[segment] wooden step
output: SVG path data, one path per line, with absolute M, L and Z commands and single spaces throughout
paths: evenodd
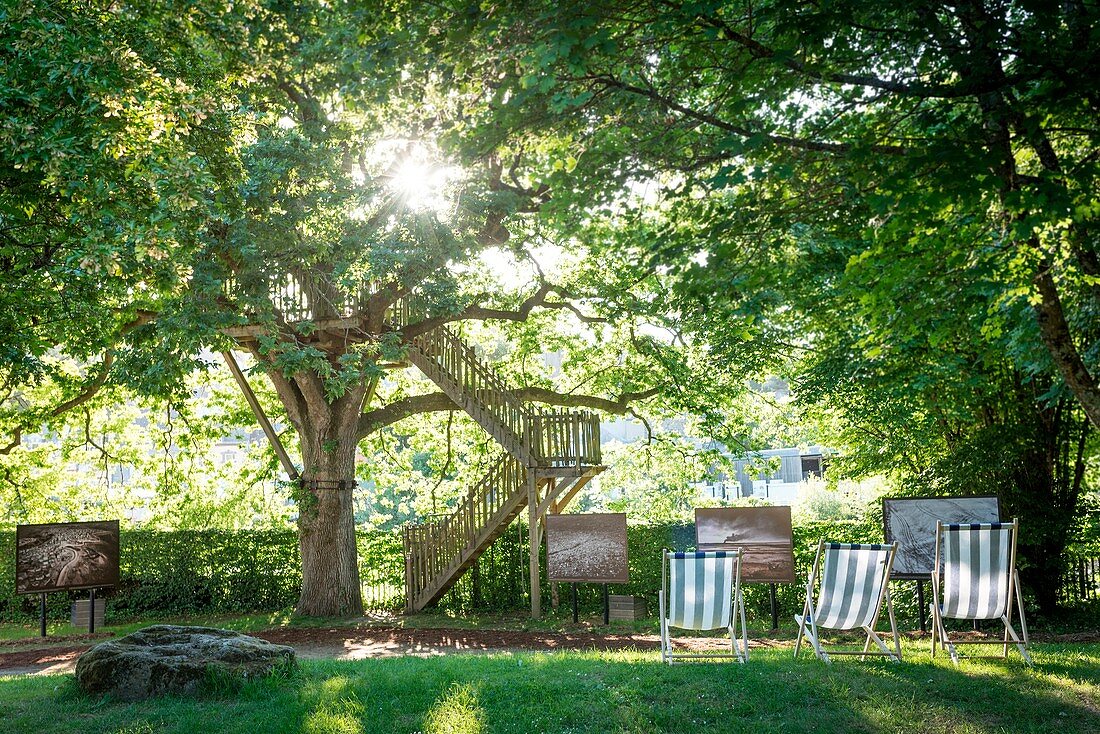
M 435 357 L 416 345 L 410 345 L 408 352 L 409 360 L 442 390 L 453 401 L 469 415 L 506 450 L 526 465 L 531 465 L 537 463 L 529 448 L 521 437 L 507 427 L 483 402 L 468 394 L 458 382 L 445 372 Z
M 427 525 L 406 527 L 404 538 L 405 542 L 407 609 L 418 610 L 442 596 L 465 570 L 507 527 L 527 502 L 527 469 L 513 457 L 506 453 L 499 458 L 482 478 L 472 486 L 453 513 L 447 518 Z
M 471 545 L 447 571 L 439 575 L 435 581 L 419 595 L 412 605 L 415 612 L 437 603 L 461 577 L 465 571 L 475 564 L 482 554 L 504 533 L 526 504 L 526 495 L 525 491 L 515 504 L 514 510 L 504 518 L 489 532 L 483 535 L 481 540 Z

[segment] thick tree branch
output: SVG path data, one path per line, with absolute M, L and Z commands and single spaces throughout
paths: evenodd
M 580 321 L 587 324 L 606 323 L 607 318 L 587 315 L 574 304 L 567 301 L 551 301 L 546 299 L 552 294 L 566 296 L 567 292 L 544 281 L 535 292 L 529 296 L 515 309 L 502 309 L 483 306 L 479 303 L 472 304 L 455 313 L 428 318 L 409 325 L 400 331 L 406 341 L 449 323 L 468 320 L 495 320 L 519 322 L 527 321 L 535 307 L 556 310 L 568 310 L 574 313 Z M 482 294 L 477 298 L 486 298 L 489 294 Z
M 297 108 L 301 117 L 301 123 L 309 123 L 318 122 L 320 115 L 320 107 L 318 103 L 308 95 L 308 92 L 299 89 L 285 80 L 279 79 L 276 82 L 277 87 L 285 94 Z
M 821 71 L 786 54 L 780 55 L 772 48 L 763 44 L 720 18 L 700 15 L 697 19 L 705 24 L 720 30 L 727 39 L 745 49 L 755 58 L 773 61 L 807 78 L 818 82 L 870 88 L 904 96 L 922 99 L 957 99 L 995 92 L 1005 88 L 1004 84 L 1015 84 L 1029 80 L 1020 74 L 1003 82 L 991 80 L 975 81 L 966 80 L 956 85 L 898 81 L 886 79 L 868 74 L 854 74 Z
M 605 398 L 596 396 L 560 393 L 541 387 L 525 387 L 514 390 L 513 394 L 522 400 L 564 407 L 586 408 L 616 415 L 633 414 L 632 404 L 655 396 L 660 393 L 661 388 L 651 388 L 643 391 L 622 393 L 618 398 Z M 364 413 L 359 417 L 358 438 L 362 439 L 406 418 L 423 413 L 461 410 L 445 393 L 438 392 L 406 397 Z
M 17 447 L 21 445 L 22 435 L 22 427 L 16 426 L 12 432 L 12 440 L 5 446 L 0 449 L 0 455 L 6 455 L 8 454 Z
M 358 432 L 358 438 L 362 439 L 408 417 L 422 413 L 459 410 L 460 409 L 445 393 L 429 393 L 422 395 L 410 396 L 393 402 L 385 406 L 371 410 L 362 414 L 359 419 Z
M 761 130 L 756 130 L 724 120 L 710 113 L 694 109 L 662 95 L 655 90 L 626 83 L 614 77 L 598 75 L 588 78 L 593 82 L 650 99 L 667 110 L 677 112 L 689 118 L 718 129 L 748 138 L 759 135 L 777 145 L 815 152 L 846 154 L 854 150 L 856 146 L 845 143 L 827 142 L 767 133 Z M 910 151 L 902 146 L 877 144 L 866 147 L 870 151 L 886 155 L 905 155 Z
M 586 408 L 616 415 L 623 415 L 627 414 L 633 403 L 653 397 L 661 392 L 661 388 L 652 388 L 637 392 L 624 392 L 617 398 L 606 398 L 588 395 L 559 393 L 545 388 L 528 386 L 512 391 L 520 400 L 537 402 L 564 407 Z
M 1054 360 L 1056 366 L 1068 386 L 1078 400 L 1092 424 L 1100 427 L 1100 385 L 1090 372 L 1074 343 L 1049 263 L 1044 263 L 1035 278 L 1041 300 L 1033 307 L 1039 327 L 1041 338 Z M 1038 247 L 1037 241 L 1033 246 Z
M 115 358 L 115 348 L 112 346 L 105 351 L 99 369 L 95 375 L 85 383 L 78 394 L 54 407 L 45 414 L 44 418 L 57 417 L 91 400 L 105 385 Z M 139 327 L 152 321 L 155 317 L 154 312 L 140 311 L 136 317 L 119 328 L 118 334 L 119 338 Z M 21 425 L 14 428 L 12 439 L 6 446 L 0 448 L 0 455 L 6 455 L 20 445 L 24 429 L 29 426 Z

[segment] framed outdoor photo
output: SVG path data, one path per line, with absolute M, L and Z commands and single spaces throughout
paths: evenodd
M 971 497 L 887 498 L 883 500 L 884 537 L 887 543 L 898 542 L 899 546 L 891 574 L 892 578 L 920 580 L 930 578 L 935 562 L 935 530 L 937 521 L 949 524 L 981 523 L 996 522 L 1000 520 L 999 499 L 994 496 Z
M 40 593 L 74 589 L 98 588 L 116 586 L 119 579 L 119 521 L 104 521 L 24 525 L 16 526 L 16 593 L 21 594 Z
M 791 509 L 787 506 L 751 507 L 696 508 L 695 512 L 697 548 L 702 551 L 743 549 L 742 582 L 777 583 L 795 582 Z
M 622 513 L 600 514 L 551 514 L 546 516 L 547 576 L 550 581 L 574 582 L 627 583 L 629 579 L 626 514 Z

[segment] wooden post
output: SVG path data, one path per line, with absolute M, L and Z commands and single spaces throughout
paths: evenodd
M 405 557 L 405 577 L 406 599 L 406 612 L 411 613 L 415 611 L 414 606 L 414 580 L 413 575 L 414 571 L 413 560 L 413 542 L 410 536 L 410 527 L 405 527 L 403 533 Z
M 527 473 L 529 516 L 529 564 L 531 604 L 531 619 L 539 619 L 541 615 L 539 547 L 537 475 L 534 467 L 530 467 Z
M 920 630 L 923 634 L 927 632 L 927 627 L 926 620 L 927 610 L 924 593 L 923 581 L 918 579 L 916 582 L 917 607 Z
M 223 351 L 222 356 L 234 377 L 277 456 L 284 470 L 292 481 L 299 478 L 297 469 L 282 445 L 276 432 L 265 414 L 241 369 L 230 351 Z
M 775 583 L 769 583 L 769 594 L 770 608 L 772 623 L 772 630 L 778 630 L 778 611 L 776 594 L 777 588 Z

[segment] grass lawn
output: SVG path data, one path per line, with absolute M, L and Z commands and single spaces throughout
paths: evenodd
M 710 663 L 670 667 L 659 663 L 657 652 L 493 654 L 348 661 L 305 661 L 295 677 L 252 682 L 238 691 L 213 691 L 200 697 L 127 704 L 82 694 L 70 675 L 0 679 L 0 718 L 4 732 L 244 732 L 370 733 L 377 732 L 561 732 L 1100 732 L 1100 644 L 1034 645 L 1035 668 L 1028 669 L 1018 660 L 969 660 L 956 670 L 946 658 L 931 661 L 926 645 L 907 644 L 904 664 L 841 658 L 828 667 L 810 657 L 794 661 L 788 647 L 754 650 L 750 664 Z

